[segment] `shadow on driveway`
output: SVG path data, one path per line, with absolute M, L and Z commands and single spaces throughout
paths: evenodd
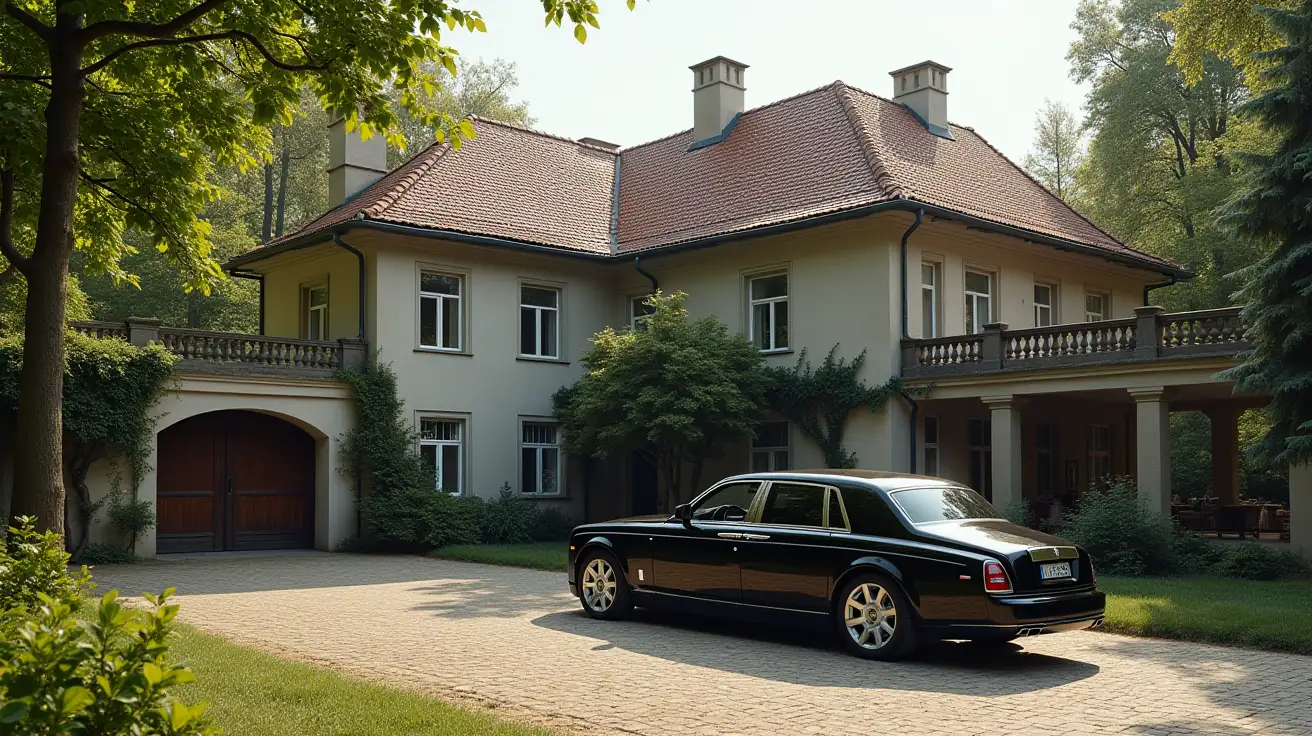
M 865 661 L 840 651 L 830 637 L 818 633 L 699 618 L 638 609 L 631 620 L 614 622 L 593 620 L 580 611 L 555 612 L 533 619 L 533 624 L 547 629 L 604 641 L 593 649 L 616 648 L 676 662 L 799 685 L 847 688 L 876 688 L 983 696 L 1000 696 L 1053 688 L 1088 678 L 1100 672 L 1098 665 L 1029 652 L 1014 644 L 997 647 L 981 647 L 967 643 L 933 642 L 912 660 L 892 663 Z

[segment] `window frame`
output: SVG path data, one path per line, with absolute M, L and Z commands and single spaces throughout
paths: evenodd
M 417 300 L 416 325 L 416 346 L 419 350 L 436 352 L 468 354 L 467 306 L 469 286 L 468 273 L 460 270 L 422 264 L 418 264 L 416 288 Z M 442 327 L 442 309 L 446 300 L 455 300 L 457 310 L 456 321 L 458 333 L 457 347 L 445 347 L 441 345 L 444 335 Z M 435 292 L 426 292 L 423 288 L 423 275 L 443 276 L 454 278 L 458 281 L 459 294 L 454 296 Z M 422 324 L 424 303 L 427 298 L 436 302 L 436 313 L 437 345 L 424 345 Z
M 302 339 L 317 341 L 329 341 L 331 295 L 328 277 L 325 277 L 301 284 L 301 328 L 300 332 Z M 318 310 L 321 314 L 321 335 L 317 338 L 311 336 L 311 314 Z M 312 306 L 312 292 L 323 290 L 324 300 L 322 305 Z
M 445 493 L 464 498 L 468 486 L 466 476 L 468 469 L 467 457 L 469 452 L 470 426 L 469 415 L 423 411 L 417 412 L 416 423 L 419 429 L 416 447 L 422 456 L 423 447 L 433 446 L 438 448 L 434 492 Z M 456 491 L 443 491 L 439 486 L 442 473 L 441 456 L 441 447 L 453 445 L 457 447 L 457 463 L 456 476 L 458 488 Z M 422 424 L 425 420 L 458 424 L 459 430 L 459 439 L 454 442 L 447 440 L 427 440 L 423 438 Z
M 942 268 L 942 261 L 923 259 L 921 265 L 921 306 L 922 310 L 921 325 L 921 337 L 925 339 L 939 337 L 942 333 L 941 300 Z M 924 323 L 924 298 L 927 291 L 929 291 L 931 324 L 927 327 Z M 933 283 L 927 285 L 924 281 L 925 268 L 930 268 L 932 276 Z
M 522 487 L 519 490 L 520 495 L 536 498 L 557 498 L 565 496 L 566 460 L 561 439 L 563 428 L 560 422 L 554 419 L 534 416 L 520 416 L 519 421 L 519 475 L 521 487 L 524 475 L 524 449 L 535 449 L 538 472 L 534 477 L 538 489 L 530 491 Z M 542 479 L 542 454 L 545 449 L 554 449 L 556 454 L 556 489 L 551 492 L 541 491 Z M 532 443 L 525 442 L 525 428 L 529 425 L 541 425 L 554 427 L 556 433 L 554 444 Z
M 757 484 L 757 489 L 746 511 L 746 518 L 742 521 L 726 521 L 710 519 L 692 519 L 690 523 L 703 524 L 728 525 L 740 525 L 752 523 L 759 510 L 768 482 L 759 478 L 743 477 L 734 477 L 723 480 L 711 486 L 688 502 L 690 515 L 694 513 L 704 500 L 717 491 L 727 486 L 741 484 Z
M 530 280 L 521 280 L 519 284 L 518 317 L 516 336 L 516 350 L 518 358 L 528 360 L 562 362 L 563 344 L 562 330 L 565 295 L 564 285 Z M 550 312 L 555 315 L 554 346 L 554 354 L 546 354 L 542 352 L 542 321 L 544 312 Z M 525 314 L 526 309 L 533 310 L 535 322 L 534 341 L 538 353 L 524 353 L 522 340 Z M 545 307 L 534 305 L 525 305 L 524 300 L 524 289 L 534 289 L 553 292 L 556 298 L 554 307 Z
M 649 312 L 638 313 L 640 307 L 651 308 L 644 303 L 655 294 L 653 293 L 647 293 L 639 295 L 630 296 L 628 300 L 628 306 L 629 326 L 632 331 L 644 331 L 648 329 L 645 323 L 649 322 L 655 311 Z
M 1090 290 L 1086 290 L 1085 295 L 1085 322 L 1096 322 L 1110 320 L 1111 297 L 1109 293 Z M 1101 313 L 1095 313 L 1089 310 L 1089 298 L 1095 298 L 1101 301 Z
M 1114 438 L 1112 432 L 1112 425 L 1092 423 L 1085 425 L 1086 449 L 1086 469 L 1088 480 L 1088 488 L 1096 485 L 1100 488 L 1104 487 L 1104 479 L 1114 473 L 1113 458 Z M 1106 432 L 1106 449 L 1101 450 L 1095 449 L 1094 435 L 1099 429 Z M 1102 474 L 1095 473 L 1095 467 L 1098 459 L 1105 459 L 1106 465 L 1106 472 Z
M 786 321 L 790 331 L 786 341 L 791 344 L 791 328 L 793 315 L 791 311 L 791 275 L 789 269 L 772 269 L 745 275 L 746 282 L 748 338 L 761 354 L 774 354 L 791 352 L 790 344 L 779 345 L 777 341 L 778 337 L 776 304 L 783 303 L 788 314 Z M 785 294 L 781 297 L 768 297 L 757 299 L 753 297 L 752 286 L 755 281 L 781 277 L 785 279 Z M 769 304 L 770 326 L 770 347 L 761 347 L 756 338 L 756 306 Z
M 984 330 L 985 326 L 996 321 L 995 316 L 997 297 L 997 284 L 998 280 L 995 272 L 979 268 L 967 266 L 963 270 L 963 320 L 966 334 L 981 334 Z M 978 301 L 982 297 L 988 300 L 988 311 L 984 320 L 979 322 L 977 330 L 972 331 L 970 321 L 970 313 L 974 313 L 978 319 Z M 971 275 L 987 277 L 989 292 L 985 294 L 971 290 L 968 285 L 968 280 Z
M 757 436 L 754 434 L 749 444 L 748 453 L 748 467 L 750 472 L 772 472 L 788 470 L 792 470 L 792 442 L 793 436 L 792 423 L 786 420 L 769 420 L 761 422 L 761 426 L 768 424 L 784 424 L 787 444 L 783 446 L 769 445 L 757 445 Z M 767 458 L 769 467 L 764 470 L 757 470 L 754 466 L 755 457 L 762 452 Z M 776 458 L 775 453 L 784 451 L 787 456 L 787 467 L 783 468 L 774 467 Z
M 1034 293 L 1032 302 L 1034 323 L 1035 328 L 1059 325 L 1057 306 L 1059 302 L 1059 295 L 1058 286 L 1054 283 L 1046 281 L 1034 281 Z M 1036 291 L 1040 288 L 1048 290 L 1048 302 L 1042 305 L 1038 300 Z M 1047 310 L 1047 324 L 1040 324 L 1040 309 Z
M 978 455 L 981 488 L 975 488 L 968 483 L 966 485 L 992 503 L 992 465 L 991 418 L 973 417 L 968 417 L 966 442 L 969 461 L 968 474 L 974 472 Z M 971 444 L 971 426 L 972 422 L 980 422 L 980 432 L 985 444 Z
M 800 529 L 839 532 L 850 532 L 850 522 L 840 491 L 838 495 L 840 508 L 844 518 L 844 527 L 829 527 L 829 498 L 831 492 L 838 492 L 837 487 L 828 484 L 802 480 L 766 480 L 758 492 L 759 500 L 755 501 L 747 516 L 747 523 L 754 526 L 793 529 Z M 806 486 L 822 488 L 825 492 L 822 496 L 821 526 L 769 523 L 762 521 L 764 509 L 772 491 L 776 485 Z

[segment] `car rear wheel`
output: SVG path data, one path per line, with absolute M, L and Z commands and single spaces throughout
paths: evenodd
M 627 581 L 622 568 L 613 555 L 600 549 L 586 555 L 580 566 L 578 586 L 583 609 L 590 617 L 606 620 L 614 620 L 626 617 L 631 613 L 633 606 Z
M 917 626 L 911 604 L 899 586 L 884 576 L 873 574 L 863 574 L 856 576 L 846 584 L 840 593 L 835 611 L 837 633 L 844 648 L 859 657 L 878 660 L 894 660 L 902 658 L 914 651 L 918 642 Z

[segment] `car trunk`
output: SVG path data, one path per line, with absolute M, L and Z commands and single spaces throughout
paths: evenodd
M 1087 553 L 1061 538 L 1001 520 L 986 519 L 943 522 L 916 526 L 918 532 L 937 541 L 995 556 L 1006 563 L 1014 591 L 1018 593 L 1033 593 L 1066 590 L 1089 586 L 1093 583 L 1091 566 Z M 1070 564 L 1070 575 L 1044 580 L 1041 574 L 1044 565 L 1059 565 L 1063 563 Z

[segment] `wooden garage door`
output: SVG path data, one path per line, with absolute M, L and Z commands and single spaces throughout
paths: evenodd
M 231 411 L 200 415 L 174 425 L 159 435 L 157 486 L 158 552 L 163 553 L 206 551 L 301 548 L 313 546 L 314 488 L 314 441 L 306 432 L 284 420 L 253 412 Z

